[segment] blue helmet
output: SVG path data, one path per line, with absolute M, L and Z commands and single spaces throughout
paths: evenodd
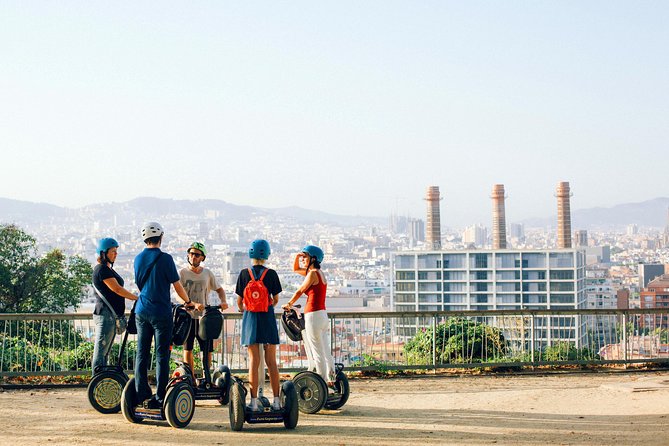
M 252 242 L 249 251 L 249 257 L 252 259 L 267 259 L 271 253 L 270 246 L 266 240 L 262 239 L 257 239 Z
M 320 263 L 323 261 L 324 257 L 324 253 L 322 249 L 316 246 L 312 245 L 306 245 L 302 250 L 302 252 L 306 253 L 310 256 L 314 258 Z
M 110 249 L 115 247 L 119 247 L 118 243 L 115 239 L 107 237 L 108 238 L 103 238 L 99 240 L 96 251 L 96 254 L 100 255 L 100 254 L 104 252 L 105 253 Z

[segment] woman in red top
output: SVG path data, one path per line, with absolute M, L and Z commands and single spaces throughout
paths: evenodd
M 330 348 L 330 326 L 325 304 L 327 283 L 321 268 L 321 263 L 324 257 L 323 251 L 319 247 L 307 244 L 295 259 L 293 270 L 299 274 L 305 276 L 305 280 L 287 304 L 281 308 L 289 310 L 292 306 L 303 294 L 307 294 L 307 303 L 304 311 L 305 327 L 303 334 L 305 348 L 309 362 L 309 370 L 314 370 L 330 385 L 335 381 L 334 360 Z

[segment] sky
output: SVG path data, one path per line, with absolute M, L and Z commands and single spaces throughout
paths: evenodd
M 491 191 L 494 184 L 505 184 L 508 221 L 556 214 L 555 188 L 560 181 L 571 182 L 573 210 L 669 196 L 665 172 L 669 132 L 669 1 L 578 1 L 340 1 L 46 2 L 4 1 L 0 3 L 0 197 L 78 207 L 95 203 L 126 201 L 141 196 L 182 199 L 220 199 L 235 204 L 274 208 L 294 205 L 338 214 L 384 216 L 394 213 L 424 218 L 427 204 L 422 200 L 429 185 L 441 187 L 443 226 L 491 221 Z

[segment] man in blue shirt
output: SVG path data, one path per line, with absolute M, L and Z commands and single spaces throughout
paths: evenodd
M 135 365 L 135 382 L 138 402 L 144 401 L 145 407 L 154 409 L 161 408 L 169 378 L 169 368 L 170 348 L 173 327 L 172 308 L 170 297 L 170 286 L 172 286 L 181 300 L 190 308 L 203 307 L 191 301 L 182 285 L 172 256 L 164 253 L 160 249 L 164 230 L 158 222 L 148 222 L 142 228 L 142 238 L 147 246 L 134 260 L 135 282 L 141 290 L 135 311 L 137 330 L 137 349 Z M 151 343 L 155 338 L 156 379 L 157 387 L 156 394 L 152 396 L 152 392 L 148 382 L 148 371 L 151 352 Z

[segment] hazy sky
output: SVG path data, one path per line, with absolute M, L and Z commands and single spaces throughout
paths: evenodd
M 424 193 L 429 184 L 441 186 L 443 225 L 490 221 L 492 184 L 506 184 L 508 220 L 555 214 L 555 187 L 560 180 L 572 183 L 572 209 L 639 201 L 669 195 L 666 171 L 669 135 L 669 1 L 506 1 L 381 1 L 95 2 L 2 1 L 0 5 L 0 144 L 2 152 L 0 196 L 72 207 L 149 196 L 169 198 L 215 198 L 234 203 L 266 207 L 299 206 L 336 213 L 387 216 L 391 211 L 422 217 L 425 213 Z

